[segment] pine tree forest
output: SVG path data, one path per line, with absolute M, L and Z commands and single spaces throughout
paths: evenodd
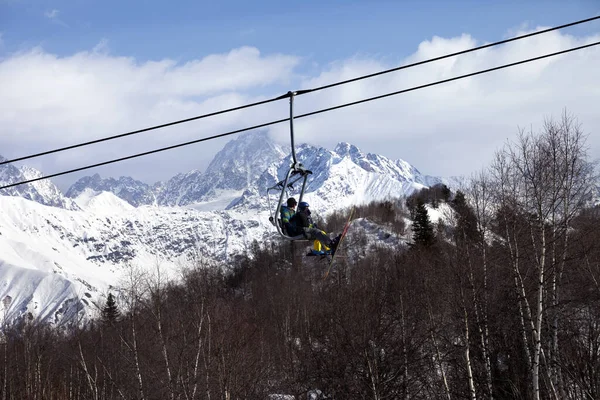
M 345 249 L 327 280 L 322 279 L 327 264 L 314 259 L 300 261 L 301 243 L 254 243 L 247 255 L 220 266 L 198 264 L 186 270 L 179 282 L 166 281 L 158 269 L 151 275 L 130 269 L 128 289 L 112 297 L 96 322 L 90 325 L 53 328 L 28 321 L 3 326 L 0 348 L 0 400 L 212 399 L 216 400 L 259 399 L 600 399 L 600 209 L 592 197 L 598 186 L 595 166 L 586 151 L 586 135 L 573 117 L 565 115 L 558 120 L 548 120 L 539 132 L 520 132 L 496 152 L 489 166 L 474 174 L 459 190 L 437 185 L 409 197 L 357 206 L 355 216 L 381 225 L 391 232 L 414 238 L 409 245 L 391 248 L 354 229 L 347 235 Z M 350 210 L 330 214 L 326 219 L 327 232 L 339 232 Z M 433 224 L 426 211 L 444 205 L 451 211 L 445 224 Z

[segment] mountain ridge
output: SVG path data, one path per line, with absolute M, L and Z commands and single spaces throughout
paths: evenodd
M 276 183 L 287 173 L 292 161 L 287 148 L 272 142 L 265 133 L 259 132 L 241 136 L 227 143 L 204 172 L 193 170 L 151 185 L 126 177 L 102 179 L 98 174 L 78 179 L 64 195 L 48 180 L 43 184 L 18 186 L 0 196 L 0 206 L 4 211 L 0 216 L 0 297 L 6 305 L 0 316 L 11 322 L 29 314 L 35 319 L 59 325 L 96 317 L 108 291 L 122 286 L 121 280 L 134 269 L 149 274 L 160 266 L 168 276 L 178 276 L 182 269 L 201 262 L 227 265 L 235 256 L 245 253 L 254 240 L 264 243 L 279 239 L 268 219 L 280 195 L 267 200 L 266 189 Z M 403 196 L 442 179 L 423 175 L 414 167 L 402 160 L 391 160 L 379 155 L 367 153 L 348 143 L 339 143 L 333 150 L 302 143 L 297 148 L 297 159 L 314 172 L 308 182 L 304 199 L 311 203 L 315 214 L 323 216 L 331 211 L 374 200 Z M 41 176 L 40 172 L 29 167 L 0 166 L 0 182 L 16 182 L 29 176 Z M 25 286 L 27 276 L 36 284 Z M 299 187 L 287 194 L 297 196 Z
M 77 205 L 70 199 L 63 195 L 60 189 L 49 180 L 39 180 L 37 181 L 0 190 L 0 196 L 12 196 L 21 197 L 42 204 L 67 209 L 77 209 Z M 16 167 L 11 164 L 0 165 L 0 186 L 8 185 L 24 181 L 35 179 L 43 176 L 41 172 L 31 167 L 27 166 Z M 0 155 L 0 162 L 7 161 L 7 159 Z
M 155 204 L 161 206 L 184 206 L 196 203 L 212 201 L 218 198 L 223 191 L 249 191 L 259 193 L 278 182 L 286 173 L 292 163 L 291 156 L 287 148 L 270 140 L 266 131 L 246 133 L 227 143 L 222 150 L 217 153 L 205 171 L 192 170 L 186 173 L 181 173 L 165 181 L 150 185 L 128 177 L 102 179 L 98 174 L 81 178 L 67 190 L 66 197 L 75 198 L 87 187 L 96 191 L 109 191 L 134 206 Z M 369 173 L 392 176 L 399 183 L 405 183 L 403 192 L 410 191 L 411 181 L 423 187 L 443 182 L 441 178 L 423 175 L 413 166 L 401 159 L 393 160 L 373 153 L 364 153 L 354 145 L 341 141 L 333 150 L 302 144 L 298 146 L 297 156 L 307 168 L 313 170 L 314 174 L 309 181 L 307 191 L 317 190 L 329 176 L 331 167 L 345 158 L 349 158 L 354 164 Z M 249 197 L 247 193 L 231 201 L 230 206 L 235 206 L 243 203 L 243 198 Z

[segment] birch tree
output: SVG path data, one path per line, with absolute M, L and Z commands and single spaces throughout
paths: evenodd
M 490 227 L 492 219 L 493 199 L 492 191 L 493 185 L 491 178 L 486 171 L 481 171 L 473 176 L 467 191 L 471 202 L 476 224 L 476 228 L 479 240 L 477 244 L 480 251 L 481 259 L 481 296 L 477 295 L 474 279 L 471 277 L 472 291 L 472 297 L 479 336 L 482 355 L 485 367 L 486 384 L 489 398 L 493 399 L 492 371 L 489 346 L 489 327 L 488 323 L 489 319 L 488 308 L 489 301 L 488 280 L 488 270 L 489 266 L 488 253 L 488 244 L 487 240 L 490 233 Z
M 526 352 L 532 351 L 527 355 L 531 369 L 531 389 L 534 400 L 541 397 L 540 378 L 541 362 L 545 363 L 549 387 L 554 397 L 559 397 L 562 390 L 560 368 L 555 356 L 558 352 L 559 300 L 560 284 L 564 268 L 568 244 L 568 230 L 574 216 L 581 210 L 588 195 L 593 174 L 593 168 L 587 160 L 584 135 L 571 116 L 564 114 L 560 122 L 546 121 L 543 130 L 539 135 L 521 130 L 515 143 L 509 143 L 497 155 L 491 170 L 498 181 L 498 198 L 503 209 L 513 211 L 504 213 L 504 239 L 511 257 L 522 325 Z M 535 273 L 534 284 L 530 286 L 526 283 L 527 278 L 523 273 L 523 269 L 532 269 Z M 550 332 L 544 333 L 544 318 L 551 318 Z M 549 354 L 546 358 L 544 342 L 546 334 Z M 526 237 L 519 228 L 528 230 Z M 517 220 L 525 223 L 519 227 Z M 526 338 L 530 335 L 531 343 Z

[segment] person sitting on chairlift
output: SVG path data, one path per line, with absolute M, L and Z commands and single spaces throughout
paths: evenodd
M 290 220 L 296 212 L 295 209 L 297 202 L 294 197 L 290 197 L 287 201 L 287 206 L 281 206 L 280 214 L 281 218 L 282 228 L 284 234 L 289 235 L 293 232 L 293 228 L 290 223 Z
M 303 235 L 308 239 L 317 239 L 322 245 L 331 249 L 331 253 L 334 254 L 340 239 L 341 235 L 338 235 L 336 238 L 332 239 L 324 232 L 317 227 L 310 216 L 311 214 L 308 202 L 300 202 L 298 205 L 298 210 L 290 220 L 292 226 L 296 235 Z
M 283 232 L 287 235 L 292 236 L 303 234 L 302 232 L 296 233 L 294 227 L 290 222 L 290 220 L 296 212 L 295 208 L 298 202 L 293 197 L 289 197 L 287 201 L 286 205 L 282 205 L 280 213 L 281 219 L 281 224 Z M 323 255 L 331 253 L 330 248 L 321 244 L 319 240 L 315 239 L 313 245 L 310 255 Z M 313 222 L 313 227 L 317 228 L 316 226 Z M 324 234 L 326 232 L 321 232 Z

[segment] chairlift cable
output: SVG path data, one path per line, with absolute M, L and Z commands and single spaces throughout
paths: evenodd
M 302 118 L 351 106 L 417 90 L 470 77 L 535 61 L 595 46 L 600 45 L 600 41 L 595 42 L 552 53 L 515 62 L 471 73 L 405 89 L 384 94 L 327 108 L 295 116 L 295 119 Z M 7 185 L 0 187 L 0 190 L 24 184 L 30 183 L 92 168 L 106 165 L 131 159 L 156 153 L 181 147 L 215 139 L 223 137 L 288 121 L 291 118 L 285 118 L 265 123 L 220 134 L 187 142 L 161 148 L 120 158 L 99 163 L 74 169 Z
M 310 89 L 296 91 L 294 95 L 300 95 L 314 92 L 389 73 L 418 66 L 484 49 L 535 36 L 600 19 L 600 15 L 542 30 L 476 47 L 413 63 L 337 82 Z M 8 164 L 77 148 L 125 137 L 180 124 L 231 112 L 262 105 L 289 97 L 289 93 L 278 97 L 247 104 L 240 106 L 221 110 L 188 118 L 132 131 L 89 141 L 19 157 L 8 160 L 0 161 L 0 165 Z
M 580 24 L 589 22 L 600 19 L 600 15 L 585 19 L 538 31 L 491 43 L 456 52 L 433 58 L 377 72 L 346 80 L 330 84 L 325 85 L 311 89 L 305 90 L 300 94 L 314 92 L 370 78 L 402 70 L 457 56 L 462 55 L 508 43 L 562 29 Z

